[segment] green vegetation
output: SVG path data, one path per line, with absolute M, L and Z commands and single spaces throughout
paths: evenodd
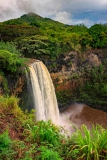
M 82 24 L 80 25 L 76 25 L 72 26 L 63 24 L 52 20 L 48 18 L 43 18 L 34 13 L 30 13 L 22 16 L 20 18 L 7 21 L 0 24 L 1 37 L 0 48 L 0 73 L 2 72 L 6 73 L 7 72 L 19 73 L 21 71 L 20 68 L 23 68 L 24 62 L 24 58 L 21 57 L 27 57 L 39 59 L 45 62 L 51 61 L 52 62 L 49 67 L 51 71 L 56 71 L 60 68 L 60 64 L 57 63 L 61 56 L 65 56 L 68 52 L 73 51 L 77 51 L 79 58 L 83 61 L 85 55 L 85 51 L 89 50 L 92 48 L 103 48 L 107 46 L 107 24 L 96 24 L 89 28 L 88 28 Z M 71 90 L 60 93 L 57 93 L 58 100 L 63 104 L 69 103 L 70 99 L 75 100 L 75 97 L 78 97 L 79 100 L 84 101 L 86 98 L 90 102 L 97 101 L 101 95 L 102 96 L 101 101 L 105 101 L 106 93 L 106 67 L 104 72 L 103 70 L 102 75 L 96 71 L 93 67 L 93 72 L 99 76 L 94 77 L 93 73 L 85 71 L 84 79 L 88 77 L 88 82 L 85 81 L 83 86 L 77 87 L 74 95 L 71 94 Z M 73 79 L 80 78 L 75 72 L 73 77 Z M 67 65 L 72 65 L 72 61 L 69 63 Z M 106 62 L 102 65 L 106 66 Z M 105 61 L 106 59 L 106 52 L 105 54 Z M 4 78 L 5 80 L 5 74 L 3 74 Z M 4 89 L 6 90 L 6 84 Z M 2 81 L 5 85 L 5 83 L 3 80 Z M 101 77 L 102 81 L 100 82 Z M 81 64 L 82 66 L 82 61 Z M 93 99 L 92 97 L 93 94 Z
M 72 94 L 70 90 L 71 89 L 66 89 L 65 91 L 65 88 L 63 92 L 63 90 L 59 91 L 56 92 L 56 94 L 59 104 L 65 106 L 63 105 L 69 104 L 69 103 L 71 100 Z
M 9 90 L 8 89 L 8 84 L 7 80 L 4 75 L 2 71 L 0 74 L 0 81 L 3 87 L 4 93 L 7 94 L 8 94 Z
M 0 72 L 2 72 L 4 70 L 12 72 L 16 73 L 14 72 L 17 72 L 18 73 L 20 68 L 23 66 L 24 66 L 25 59 L 24 59 L 20 57 L 20 53 L 17 49 L 15 44 L 12 42 L 9 43 L 9 42 L 6 43 L 2 41 L 0 43 Z
M 9 159 L 13 159 L 14 151 L 13 149 L 12 151 L 12 141 L 9 136 L 8 133 L 7 129 L 6 131 L 3 131 L 5 132 L 0 135 L 0 159 L 6 159 L 4 158 Z
M 23 112 L 21 110 L 18 106 L 18 99 L 12 96 L 13 97 L 6 97 L 0 96 L 0 128 L 1 126 L 0 135 L 0 159 L 5 160 L 15 159 L 17 160 L 21 159 L 22 160 L 57 160 L 75 160 L 79 159 L 82 160 L 89 160 L 94 159 L 98 160 L 107 158 L 106 154 L 107 152 L 107 130 L 98 125 L 96 127 L 92 126 L 92 130 L 88 130 L 86 126 L 83 125 L 79 131 L 77 128 L 77 130 L 72 136 L 68 137 L 66 137 L 59 132 L 64 128 L 56 126 L 49 121 L 46 122 L 42 121 L 36 122 L 34 119 L 34 112 L 28 113 L 27 111 Z
M 72 140 L 73 138 L 76 144 L 76 149 L 80 149 L 79 150 L 81 153 L 81 159 L 85 159 L 84 158 L 88 160 L 90 159 L 94 159 L 99 160 L 102 158 L 107 158 L 106 156 L 104 157 L 102 153 L 104 153 L 107 148 L 107 142 L 106 138 L 107 134 L 107 130 L 104 130 L 101 126 L 97 125 L 96 127 L 93 126 L 91 130 L 88 130 L 86 126 L 84 125 L 82 125 L 81 130 L 77 130 L 77 132 L 72 136 Z
M 94 25 L 89 29 L 89 33 L 92 37 L 92 39 L 91 46 L 95 48 L 99 47 L 97 48 L 99 48 L 107 46 L 107 35 L 106 37 L 107 33 L 107 25 L 105 24 L 106 25 L 96 24 Z
M 1 66 L 0 67 L 6 69 L 7 71 L 16 72 L 19 68 L 20 65 L 21 67 L 21 62 L 18 58 L 17 54 L 10 53 L 9 51 L 5 50 L 0 50 L 0 64 Z
M 44 60 L 44 56 L 45 57 L 57 59 L 60 53 L 65 54 L 70 51 L 73 50 L 77 51 L 80 53 L 85 51 L 92 47 L 93 48 L 99 48 L 106 47 L 107 45 L 107 25 L 105 24 L 96 24 L 89 28 L 88 28 L 83 24 L 71 26 L 69 25 L 65 25 L 59 22 L 54 21 L 48 18 L 43 18 L 38 15 L 33 13 L 29 13 L 22 16 L 20 18 L 9 20 L 0 24 L 1 38 L 1 40 L 6 41 L 15 41 L 15 43 L 17 43 L 18 50 L 19 48 L 20 50 L 24 56 L 29 57 L 36 57 L 40 59 Z
M 50 121 L 46 122 L 42 121 L 36 122 L 34 117 L 34 110 L 29 113 L 26 111 L 22 111 L 18 105 L 19 99 L 13 96 L 9 96 L 8 79 L 8 75 L 19 77 L 19 74 L 23 74 L 23 69 L 25 65 L 26 58 L 36 58 L 44 61 L 45 62 L 49 61 L 52 62 L 50 68 L 57 70 L 61 64 L 56 63 L 61 57 L 65 57 L 68 52 L 72 51 L 76 51 L 81 62 L 80 65 L 82 64 L 84 57 L 86 51 L 92 49 L 99 48 L 99 49 L 107 47 L 107 25 L 97 24 L 93 25 L 92 27 L 88 28 L 82 24 L 72 26 L 63 24 L 52 20 L 48 18 L 43 18 L 35 14 L 31 13 L 30 14 L 24 15 L 19 18 L 0 23 L 0 70 L 0 87 L 2 87 L 6 97 L 0 95 L 0 159 L 5 160 L 13 160 L 11 159 L 20 160 L 80 160 L 103 160 L 107 159 L 107 130 L 98 125 L 92 127 L 92 130 L 88 130 L 86 126 L 83 125 L 80 130 L 78 130 L 71 136 L 67 138 L 59 132 L 64 128 L 56 126 Z M 62 105 L 64 105 L 72 100 L 76 101 L 89 102 L 92 104 L 107 104 L 106 100 L 107 96 L 107 65 L 106 63 L 107 53 L 106 51 L 102 65 L 98 67 L 94 67 L 91 69 L 84 69 L 81 77 L 76 73 L 69 77 L 69 81 L 74 81 L 76 83 L 76 87 L 71 92 L 71 88 L 57 92 L 58 102 Z M 72 58 L 67 64 L 68 66 L 72 65 Z
M 107 99 L 106 101 L 107 93 L 107 67 L 106 62 L 102 62 L 104 63 L 96 67 L 95 66 L 90 69 L 88 67 L 84 69 L 81 73 L 83 75 L 79 75 L 75 73 L 73 74 L 72 75 L 67 82 L 72 87 L 70 87 L 66 89 L 65 88 L 61 90 L 56 91 L 56 95 L 59 103 L 62 107 L 63 106 L 67 104 L 69 104 L 74 101 L 75 102 L 81 102 L 89 104 L 95 108 L 97 109 L 101 109 L 105 111 L 107 111 L 106 104 L 107 106 Z M 73 89 L 72 82 L 74 82 L 75 86 Z M 106 56 L 105 59 L 106 61 Z M 65 84 L 66 86 L 66 83 Z M 104 106 L 106 107 L 103 107 Z
M 106 100 L 107 94 L 107 71 L 106 73 L 107 68 L 106 65 L 100 65 L 99 67 L 95 67 L 91 70 L 86 70 L 86 71 L 83 76 L 84 80 L 84 84 L 81 84 L 81 79 L 79 83 L 80 85 L 76 88 L 75 92 L 77 98 L 78 97 L 79 100 L 80 98 L 82 102 L 86 101 L 94 105 L 96 104 L 105 105 L 107 104 Z
M 19 49 L 18 51 L 16 45 L 12 42 L 6 42 L 6 43 L 2 41 L 0 43 L 0 50 L 6 50 L 13 54 L 15 53 L 16 54 L 20 56 L 20 54 Z

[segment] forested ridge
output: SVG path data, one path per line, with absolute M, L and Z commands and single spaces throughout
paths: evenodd
M 0 23 L 0 67 L 2 86 L 9 87 L 3 80 L 8 73 L 21 74 L 22 69 L 19 68 L 24 68 L 26 64 L 27 58 L 32 58 L 42 60 L 47 66 L 50 72 L 61 72 L 65 66 L 66 71 L 70 71 L 70 68 L 74 65 L 76 60 L 77 69 L 76 71 L 72 71 L 67 79 L 68 82 L 74 81 L 78 81 L 75 86 L 75 89 L 71 92 L 72 89 L 70 88 L 65 89 L 65 92 L 61 91 L 61 92 L 56 90 L 57 96 L 59 103 L 64 104 L 64 105 L 72 100 L 74 101 L 77 100 L 82 102 L 86 101 L 91 103 L 95 101 L 95 105 L 98 100 L 101 104 L 103 101 L 105 106 L 106 102 L 106 93 L 107 95 L 106 88 L 107 83 L 106 80 L 106 68 L 107 54 L 106 50 L 107 44 L 107 24 L 95 24 L 88 29 L 84 24 L 76 25 L 71 25 L 63 24 L 59 22 L 52 20 L 48 18 L 44 18 L 32 12 L 27 14 L 23 15 L 19 18 L 6 21 Z M 86 59 L 91 53 L 99 58 L 99 62 L 98 66 L 88 64 L 88 60 Z M 84 84 L 83 86 L 77 84 L 81 84 L 81 77 Z M 66 79 L 63 83 L 66 85 Z M 58 84 L 55 80 L 55 86 Z M 74 54 L 75 53 L 77 53 L 76 58 Z M 73 54 L 69 55 L 71 51 Z M 99 96 L 101 98 L 99 101 Z
M 107 25 L 105 24 L 95 24 L 89 28 L 87 28 L 84 24 L 76 25 L 66 25 L 56 21 L 54 21 L 48 18 L 43 18 L 38 15 L 33 13 L 29 13 L 24 15 L 19 18 L 10 20 L 0 23 L 0 39 L 5 42 L 10 41 L 14 41 L 17 45 L 18 48 L 24 56 L 28 57 L 39 58 L 39 59 L 45 56 L 56 59 L 61 53 L 64 54 L 72 50 L 78 51 L 79 52 L 83 52 L 91 48 L 102 48 L 107 46 Z

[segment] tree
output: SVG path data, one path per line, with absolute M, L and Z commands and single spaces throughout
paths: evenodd
M 49 37 L 45 36 L 35 35 L 37 36 L 32 36 L 19 39 L 18 38 L 16 42 L 21 51 L 25 56 L 31 58 L 29 57 L 36 58 L 37 58 L 45 54 L 49 54 L 49 51 L 47 50 L 48 46 L 48 38 Z
M 107 26 L 100 24 L 96 24 L 94 25 L 90 28 L 89 29 L 89 34 L 92 36 L 93 40 L 91 44 L 91 46 L 97 48 L 95 47 L 101 48 L 107 46 Z

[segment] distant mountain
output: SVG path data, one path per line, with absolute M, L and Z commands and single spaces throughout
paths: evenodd
M 30 13 L 22 15 L 20 18 L 15 19 L 11 19 L 3 22 L 3 24 L 9 24 L 13 25 L 18 24 L 23 24 L 27 23 L 29 25 L 34 25 L 38 27 L 42 25 L 43 25 L 47 26 L 50 22 L 52 25 L 56 25 L 56 24 L 61 26 L 65 26 L 66 25 L 57 21 L 55 21 L 49 18 L 44 17 L 46 18 L 44 18 L 35 13 L 31 12 Z

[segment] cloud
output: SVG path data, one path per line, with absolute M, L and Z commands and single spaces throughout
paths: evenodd
M 66 0 L 38 0 L 0 0 L 0 21 L 5 21 L 5 20 L 19 17 L 24 14 L 31 12 L 33 12 L 39 14 L 40 16 L 47 17 L 51 18 L 55 20 L 60 21 L 66 24 L 76 24 L 81 22 L 86 24 L 88 25 L 98 21 L 98 17 L 94 16 L 95 15 L 90 16 L 90 12 L 94 13 L 94 14 L 100 11 L 100 21 L 102 18 L 102 22 L 106 20 L 103 20 L 103 15 L 101 12 L 105 10 L 106 12 L 107 8 L 107 0 Z M 106 18 L 107 14 L 107 12 L 105 15 Z M 93 16 L 95 17 L 93 21 Z M 78 16 L 81 15 L 81 17 Z M 85 16 L 82 15 L 84 14 Z
M 30 12 L 34 12 L 38 14 L 42 15 L 47 11 L 45 10 L 49 9 L 46 4 L 48 4 L 46 3 L 50 1 L 48 0 L 44 0 L 43 2 L 40 0 L 38 3 L 38 0 L 19 0 L 21 1 L 17 0 L 5 0 L 1 2 L 0 0 L 0 21 L 9 19 L 19 17 L 23 14 L 29 13 Z
M 73 11 L 82 10 L 87 10 L 92 9 L 90 10 L 95 10 L 99 9 L 102 10 L 106 8 L 107 8 L 107 1 L 105 0 L 93 0 L 95 1 L 91 0 L 65 0 L 67 1 L 61 0 L 53 0 L 53 3 L 57 5 L 57 4 L 61 4 L 61 10 Z
M 65 11 L 61 12 L 58 12 L 53 19 L 57 21 L 62 22 L 62 23 L 71 25 L 78 24 L 83 24 L 89 27 L 94 24 L 94 22 L 88 19 L 73 19 L 73 15 L 72 15 L 69 13 Z
M 54 20 L 67 24 L 70 24 L 72 20 L 71 19 L 71 14 L 65 11 L 61 12 L 56 13 L 55 18 L 54 16 Z

